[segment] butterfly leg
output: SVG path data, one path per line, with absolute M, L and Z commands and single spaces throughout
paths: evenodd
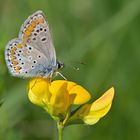
M 66 77 L 59 72 L 57 70 L 56 75 L 58 74 L 65 80 L 67 80 Z

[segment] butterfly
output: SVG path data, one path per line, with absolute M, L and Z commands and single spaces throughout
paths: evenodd
M 50 78 L 60 69 L 64 67 L 64 64 L 56 60 L 56 54 L 55 50 L 50 33 L 48 24 L 45 16 L 43 12 L 39 10 L 27 18 L 26 20 L 21 27 L 18 38 L 15 38 L 8 42 L 6 46 L 5 53 L 5 60 L 8 68 L 10 72 L 13 76 L 22 77 L 37 77 Z

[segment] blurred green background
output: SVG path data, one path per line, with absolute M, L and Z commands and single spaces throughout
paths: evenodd
M 140 8 L 140 0 L 58 0 L 60 1 L 52 0 L 0 0 L 0 100 L 3 104 L 0 109 L 0 140 L 57 140 L 57 133 L 55 124 L 51 118 L 46 114 L 44 110 L 30 103 L 28 99 L 26 90 L 27 88 L 28 79 L 12 77 L 7 70 L 4 60 L 3 52 L 8 41 L 18 36 L 18 33 L 21 25 L 27 17 L 39 9 L 43 10 L 47 16 L 56 50 L 58 59 L 64 62 L 66 66 L 62 73 L 66 76 L 67 79 L 77 82 L 87 88 L 92 95 L 94 99 L 96 99 L 111 86 L 114 86 L 116 91 L 114 102 L 110 112 L 102 119 L 96 125 L 90 126 L 79 125 L 75 126 L 71 126 L 65 129 L 64 136 L 65 140 L 117 140 L 140 140 L 140 94 L 139 90 L 140 84 Z M 81 68 L 79 71 L 73 70 L 73 66 Z M 85 65 L 80 64 L 81 62 Z

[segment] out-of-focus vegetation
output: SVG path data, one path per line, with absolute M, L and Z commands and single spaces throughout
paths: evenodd
M 58 1 L 54 0 L 0 0 L 0 103 L 3 103 L 0 109 L 0 140 L 51 140 L 57 138 L 55 125 L 51 118 L 46 114 L 44 110 L 30 103 L 27 97 L 27 79 L 12 77 L 8 72 L 4 60 L 4 51 L 6 43 L 11 39 L 17 37 L 21 25 L 28 16 L 39 9 L 43 10 L 47 17 L 51 30 L 57 54 L 58 59 L 62 61 L 66 64 L 66 68 L 62 71 L 67 79 L 77 82 L 89 90 L 95 100 L 98 97 L 112 85 L 115 87 L 116 91 L 115 99 L 111 110 L 107 116 L 94 126 L 83 126 L 79 125 L 75 126 L 71 126 L 65 129 L 64 136 L 64 140 L 85 140 L 83 139 L 92 140 L 139 140 L 140 136 L 140 113 L 139 109 L 140 105 L 140 95 L 139 91 L 140 79 L 140 6 L 140 0 L 60 0 Z M 81 68 L 79 71 L 73 70 L 73 66 Z

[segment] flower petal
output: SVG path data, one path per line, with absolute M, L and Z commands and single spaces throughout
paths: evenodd
M 57 80 L 53 81 L 49 86 L 49 89 L 51 93 L 57 93 L 58 89 L 59 91 L 61 86 L 62 87 L 64 83 L 67 83 L 67 81 L 65 80 Z M 66 87 L 65 87 L 66 89 L 68 88 Z
M 90 111 L 86 114 L 88 115 L 84 115 L 83 120 L 85 123 L 90 125 L 94 124 L 99 121 L 99 119 L 107 114 L 111 107 L 113 98 L 114 96 L 114 89 L 113 87 L 111 88 L 102 95 L 101 97 L 91 104 L 91 106 L 88 106 L 90 107 L 86 109 Z
M 90 100 L 91 97 L 87 90 L 83 88 L 83 87 L 79 85 L 76 85 L 72 87 L 69 91 L 70 97 L 71 95 L 71 102 L 76 105 L 83 104 Z M 72 83 L 70 82 L 68 82 L 68 85 Z
M 32 103 L 39 105 L 44 105 L 44 102 L 47 102 L 45 103 L 49 102 L 51 95 L 51 94 L 48 89 L 50 88 L 48 88 L 49 84 L 49 81 L 47 79 L 41 78 L 35 78 L 31 80 L 30 80 L 28 88 L 29 88 L 28 95 L 29 98 Z
M 85 124 L 92 125 L 96 123 L 101 119 L 99 118 L 95 118 L 92 116 L 86 116 L 83 120 Z
M 69 106 L 69 95 L 67 89 L 67 83 L 66 81 L 60 82 L 56 81 L 58 82 L 53 82 L 50 86 L 50 90 L 52 93 L 52 95 L 50 101 L 51 110 L 50 110 L 52 115 L 57 116 L 60 114 L 62 114 L 66 112 Z
M 82 86 L 78 85 L 75 83 L 70 81 L 62 80 L 55 80 L 57 81 L 53 81 L 51 84 L 50 89 L 51 93 L 53 93 L 57 92 L 60 87 L 61 87 L 64 82 L 67 82 L 67 86 L 66 88 L 68 92 L 70 97 L 69 97 L 70 99 L 70 103 L 68 104 L 77 104 L 75 105 L 83 104 L 90 100 L 91 97 L 87 90 L 85 90 Z
M 89 114 L 83 117 L 83 120 L 86 124 L 91 125 L 95 124 L 96 123 L 100 120 L 100 118 L 106 115 L 110 109 L 111 107 L 111 103 L 104 108 L 104 109 L 97 111 L 93 111 L 89 112 Z
M 113 98 L 114 96 L 114 88 L 111 88 L 106 92 L 98 99 L 94 102 L 90 104 L 86 104 L 80 107 L 73 115 L 70 119 L 70 123 L 75 122 L 75 120 L 81 120 L 85 123 L 89 125 L 92 125 L 98 122 L 100 119 L 101 118 L 107 114 L 111 107 Z
M 98 99 L 94 102 L 93 102 L 90 110 L 92 111 L 92 110 L 96 111 L 100 110 L 104 108 L 109 104 L 112 102 L 114 95 L 114 88 L 113 87 L 111 88 L 107 91 Z

